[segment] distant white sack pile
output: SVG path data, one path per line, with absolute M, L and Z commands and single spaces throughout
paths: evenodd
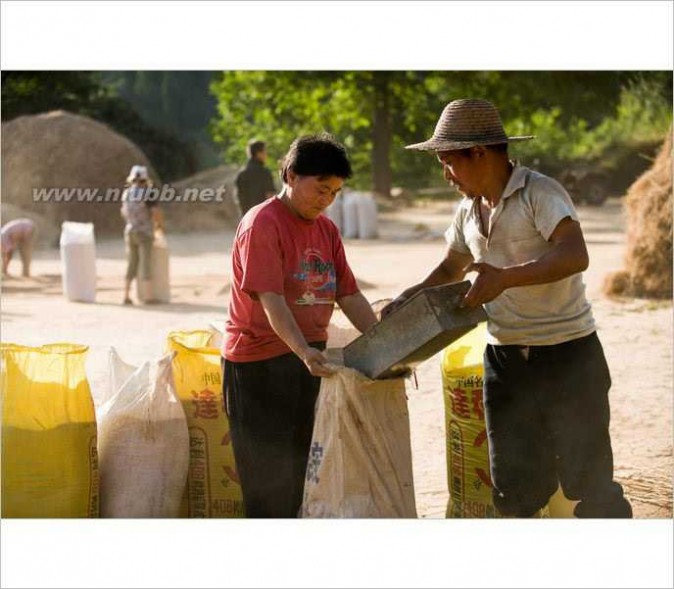
M 168 244 L 165 233 L 161 230 L 155 230 L 151 258 L 151 281 L 149 290 L 147 293 L 144 288 L 144 281 L 140 280 L 136 280 L 137 297 L 139 301 L 144 302 L 152 300 L 162 303 L 169 303 L 171 298 L 170 287 L 170 260 Z
M 338 228 L 343 237 L 349 239 L 374 239 L 378 237 L 378 216 L 377 205 L 372 195 L 356 192 L 348 192 L 342 195 L 338 195 L 334 202 L 325 211 L 326 216 L 332 220 Z

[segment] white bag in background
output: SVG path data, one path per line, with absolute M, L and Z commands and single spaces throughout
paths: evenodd
M 337 371 L 333 377 L 322 379 L 316 407 L 316 417 L 307 468 L 301 517 L 361 518 L 370 517 L 395 518 L 416 518 L 416 512 L 413 481 L 409 421 L 404 379 L 372 380 L 349 368 L 333 366 Z
M 110 397 L 97 409 L 100 483 L 101 517 L 130 518 L 173 518 L 179 516 L 181 499 L 185 489 L 189 459 L 189 436 L 185 414 L 174 388 L 171 362 L 174 354 L 167 354 L 157 362 L 147 362 L 137 368 L 123 362 L 112 347 L 110 353 Z
M 169 249 L 165 234 L 162 230 L 155 230 L 151 256 L 151 274 L 150 291 L 146 292 L 143 281 L 138 279 L 136 282 L 136 291 L 138 299 L 142 302 L 153 300 L 162 303 L 169 303 L 171 298 L 170 293 L 170 275 L 169 271 L 170 263 Z
M 60 238 L 60 252 L 62 267 L 62 279 L 63 291 L 67 299 L 71 301 L 88 302 L 94 302 L 96 297 L 96 253 L 93 223 L 66 222 L 62 222 L 62 230 Z
M 326 208 L 325 213 L 326 216 L 335 223 L 340 232 L 340 234 L 343 233 L 344 222 L 343 221 L 343 198 L 342 194 L 338 194 L 334 201 L 330 206 Z
M 361 194 L 356 192 L 348 192 L 343 195 L 342 222 L 342 236 L 347 239 L 358 238 L 359 225 L 358 216 L 358 201 L 361 197 Z
M 374 239 L 378 237 L 377 208 L 376 202 L 372 195 L 368 194 L 360 194 L 357 201 L 358 219 L 358 237 L 361 239 Z

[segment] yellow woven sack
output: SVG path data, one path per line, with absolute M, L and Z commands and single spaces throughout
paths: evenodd
M 53 344 L 40 347 L 29 347 L 13 344 L 0 344 L 2 409 L 2 517 L 31 518 L 70 518 L 99 517 L 99 485 L 97 455 L 97 432 L 94 407 L 85 371 L 86 346 L 69 344 Z
M 228 419 L 224 409 L 222 390 L 221 350 L 210 346 L 213 333 L 206 330 L 175 331 L 168 334 L 168 350 L 176 352 L 172 365 L 176 392 L 183 405 L 187 420 L 190 439 L 190 457 L 186 491 L 181 508 L 181 517 L 231 518 L 244 516 L 243 498 L 235 464 Z
M 446 517 L 464 518 L 469 517 L 483 518 L 500 517 L 492 501 L 492 485 L 490 477 L 488 450 L 482 395 L 483 375 L 483 355 L 486 343 L 486 323 L 483 323 L 446 348 L 442 363 L 442 375 L 446 422 L 448 482 L 450 497 Z
M 486 345 L 487 328 L 485 322 L 446 348 L 442 363 L 442 376 L 445 406 L 447 443 L 448 487 L 451 494 L 446 516 L 460 518 L 471 517 L 488 518 L 501 517 L 492 500 L 492 483 L 490 478 L 489 457 L 482 396 L 483 378 L 483 356 Z M 540 510 L 534 517 L 546 517 L 560 518 L 573 517 L 574 503 L 565 498 L 560 488 L 553 496 L 548 505 Z

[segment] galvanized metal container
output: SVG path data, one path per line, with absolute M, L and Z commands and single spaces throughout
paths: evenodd
M 430 357 L 475 327 L 479 322 L 486 321 L 487 317 L 482 307 L 471 309 L 458 307 L 471 285 L 470 280 L 456 283 L 423 289 L 343 349 L 344 366 L 356 369 L 371 378 L 378 379 L 400 376 Z

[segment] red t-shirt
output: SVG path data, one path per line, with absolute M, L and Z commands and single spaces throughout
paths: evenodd
M 323 215 L 312 221 L 304 220 L 295 216 L 277 196 L 255 207 L 244 216 L 237 229 L 232 256 L 232 285 L 228 319 L 226 323 L 227 337 L 223 345 L 223 354 L 229 361 L 246 362 L 269 359 L 292 351 L 274 332 L 255 293 L 273 292 L 283 296 L 307 342 L 327 341 L 327 329 L 336 299 L 356 293 L 359 287 L 347 262 L 340 234 L 333 222 Z

